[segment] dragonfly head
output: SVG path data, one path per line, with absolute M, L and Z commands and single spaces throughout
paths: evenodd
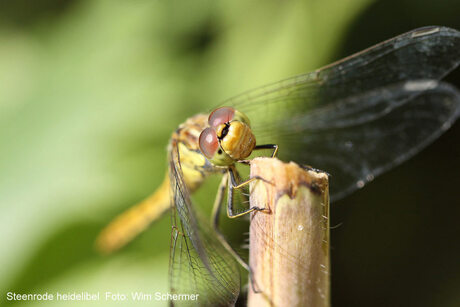
M 200 151 L 214 164 L 220 166 L 228 166 L 234 164 L 235 161 L 247 158 L 251 153 L 256 144 L 256 140 L 250 128 L 250 121 L 246 115 L 230 107 L 222 107 L 213 111 L 208 118 L 209 127 L 203 130 L 200 136 L 199 141 Z

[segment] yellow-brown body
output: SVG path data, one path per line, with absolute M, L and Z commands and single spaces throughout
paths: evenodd
M 202 131 L 208 126 L 208 116 L 204 114 L 199 114 L 190 118 L 177 129 L 172 136 L 168 149 L 169 153 L 172 147 L 177 147 L 180 158 L 181 169 L 184 181 L 190 193 L 198 189 L 206 177 L 213 173 L 222 172 L 222 168 L 233 164 L 237 161 L 247 158 L 251 153 L 256 145 L 256 140 L 251 130 L 248 117 L 235 110 L 236 115 L 233 121 L 220 125 L 216 132 L 220 140 L 220 146 L 224 152 L 215 155 L 221 160 L 209 160 L 201 153 L 198 140 Z M 150 196 L 141 202 L 130 208 L 118 216 L 106 227 L 100 233 L 96 241 L 96 246 L 99 251 L 105 254 L 118 250 L 147 228 L 154 221 L 170 208 L 170 181 L 167 173 L 161 186 Z
M 125 211 L 118 216 L 108 225 L 101 232 L 96 241 L 96 247 L 102 254 L 108 254 L 121 248 L 146 229 L 152 222 L 156 220 L 166 211 L 170 208 L 170 181 L 167 173 L 163 182 L 159 188 L 149 197 Z M 177 146 L 181 159 L 181 167 L 185 183 L 192 194 L 195 191 L 209 174 L 220 170 L 212 165 L 201 153 L 198 147 L 198 138 L 201 132 L 207 125 L 207 120 L 208 116 L 203 114 L 199 114 L 185 121 L 173 134 L 169 146 Z

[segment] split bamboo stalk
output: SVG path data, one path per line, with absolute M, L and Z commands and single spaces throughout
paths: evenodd
M 251 177 L 260 176 L 271 183 L 258 180 L 251 185 L 251 192 L 250 201 L 251 205 L 263 208 L 269 208 L 268 212 L 258 211 L 251 214 L 250 237 L 250 265 L 252 272 L 252 280 L 248 300 L 248 307 L 279 306 L 330 306 L 330 271 L 329 248 L 329 196 L 328 177 L 326 173 L 303 169 L 293 162 L 285 163 L 273 158 L 258 158 L 251 161 Z M 261 292 L 255 294 L 254 288 Z

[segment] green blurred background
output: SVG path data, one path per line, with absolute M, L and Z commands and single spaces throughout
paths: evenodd
M 170 219 L 166 216 L 127 248 L 110 257 L 102 257 L 93 251 L 93 242 L 99 230 L 117 214 L 149 194 L 161 181 L 166 168 L 165 149 L 171 132 L 190 115 L 209 109 L 230 96 L 259 85 L 311 70 L 413 28 L 435 24 L 460 28 L 460 4 L 458 0 L 398 0 L 377 1 L 363 0 L 258 1 L 116 1 L 0 0 L 0 219 L 2 251 L 0 255 L 0 305 L 45 305 L 41 302 L 6 302 L 6 291 L 26 293 L 87 291 L 94 292 L 167 291 Z M 458 243 L 460 208 L 458 188 L 460 181 L 460 128 L 458 123 L 437 141 L 412 160 L 380 177 L 364 189 L 332 205 L 332 225 L 340 225 L 332 230 L 332 305 L 339 306 L 458 306 L 460 302 L 460 247 Z M 45 306 L 116 304 L 102 300 L 96 303 L 52 302 Z M 460 86 L 460 74 L 457 70 L 447 80 Z M 156 302 L 138 303 L 127 301 L 121 305 L 152 305 Z M 214 185 L 209 184 L 206 191 L 212 194 Z

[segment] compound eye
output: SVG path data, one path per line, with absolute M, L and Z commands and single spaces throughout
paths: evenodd
M 235 111 L 233 108 L 229 107 L 222 107 L 213 111 L 210 115 L 208 119 L 208 122 L 211 127 L 215 129 L 220 125 L 223 124 L 230 122 L 234 117 Z
M 212 158 L 216 152 L 219 146 L 217 135 L 214 129 L 208 127 L 201 132 L 199 139 L 199 146 L 202 153 L 208 158 Z

